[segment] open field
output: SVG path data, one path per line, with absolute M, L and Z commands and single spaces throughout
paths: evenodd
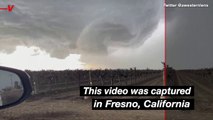
M 77 89 L 72 90 L 64 92 L 51 93 L 49 94 L 35 95 L 23 103 L 15 107 L 3 110 L 0 111 L 0 120 L 163 120 L 164 118 L 164 111 L 159 111 L 155 110 L 151 111 L 139 110 L 104 110 L 91 110 L 91 99 L 84 100 L 83 98 L 79 96 L 79 90 Z M 163 85 L 163 80 L 161 75 L 160 77 L 154 79 L 140 80 L 142 81 L 138 80 L 135 83 L 135 85 Z
M 213 75 L 211 74 L 205 75 L 207 74 L 197 75 L 196 75 L 194 71 L 176 71 L 176 76 L 174 80 L 174 83 L 176 83 L 176 85 L 185 86 L 187 85 L 194 86 L 195 92 L 195 97 L 194 95 L 195 103 L 195 110 L 191 111 L 167 111 L 167 116 L 168 120 L 209 120 L 213 120 Z
M 79 91 L 78 82 L 76 82 L 72 89 L 68 89 L 64 91 L 52 91 L 53 88 L 49 89 L 50 91 L 46 93 L 35 94 L 25 102 L 17 106 L 7 109 L 0 111 L 0 120 L 164 120 L 164 110 L 155 110 L 151 111 L 141 110 L 104 110 L 91 110 L 91 99 L 84 100 L 83 98 L 79 96 Z M 202 74 L 201 75 L 194 71 L 173 71 L 170 76 L 171 79 L 166 82 L 170 84 L 179 86 L 184 85 L 193 85 L 195 88 L 195 97 L 194 95 L 195 103 L 195 110 L 189 111 L 184 111 L 178 110 L 167 111 L 167 120 L 204 120 L 209 120 L 213 119 L 213 82 L 213 78 L 212 74 L 208 75 Z M 113 85 L 126 85 L 149 86 L 162 86 L 163 82 L 162 71 L 160 75 L 152 74 L 156 77 L 149 76 L 143 77 L 139 77 L 132 79 L 122 78 L 120 83 L 118 79 L 113 79 Z M 104 83 L 109 83 L 106 85 L 110 85 L 112 80 L 107 77 Z M 143 97 L 133 97 L 136 98 L 145 98 Z M 96 84 L 100 83 L 96 81 Z M 190 98 L 189 96 L 185 98 Z

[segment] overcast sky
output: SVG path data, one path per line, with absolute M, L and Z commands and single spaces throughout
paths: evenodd
M 211 0 L 168 0 L 167 3 L 188 3 L 186 4 L 192 3 L 196 4 L 197 3 L 207 4 L 210 6 L 207 8 L 167 8 L 166 14 L 167 16 L 167 30 L 167 54 L 167 63 L 177 69 L 187 69 L 208 68 L 213 67 L 213 12 L 212 14 L 213 8 L 213 1 Z
M 30 69 L 34 70 L 45 69 L 69 69 L 108 68 L 128 68 L 132 67 L 143 68 L 151 68 L 160 69 L 162 68 L 161 61 L 163 61 L 164 23 L 163 0 L 89 0 L 18 0 L 10 2 L 4 1 L 0 1 L 0 7 L 5 7 L 9 4 L 13 4 L 16 6 L 11 14 L 5 11 L 0 11 L 0 65 L 14 67 L 22 69 Z

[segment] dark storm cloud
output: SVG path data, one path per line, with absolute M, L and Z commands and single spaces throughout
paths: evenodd
M 206 8 L 167 8 L 167 43 L 168 41 L 167 48 L 167 63 L 172 66 L 178 69 L 200 68 L 209 67 L 213 67 L 213 53 L 212 55 L 213 47 L 213 13 L 212 15 L 213 7 L 213 1 L 211 0 L 177 0 L 173 1 L 166 1 L 169 3 L 208 3 L 210 7 Z
M 37 46 L 46 51 L 53 57 L 64 58 L 71 53 L 77 53 L 88 57 L 82 57 L 83 61 L 87 63 L 87 59 L 83 59 L 84 58 L 93 58 L 93 56 L 105 56 L 111 53 L 110 52 L 109 47 L 114 47 L 118 48 L 123 47 L 129 48 L 130 47 L 140 47 L 146 39 L 150 36 L 157 26 L 162 15 L 163 6 L 163 1 L 159 0 L 154 1 L 140 0 L 59 0 L 19 0 L 10 2 L 16 5 L 15 6 L 14 12 L 10 13 L 5 12 L 1 12 L 0 23 L 0 51 L 11 53 L 17 45 L 33 46 Z M 2 2 L 0 6 L 5 6 L 9 2 Z

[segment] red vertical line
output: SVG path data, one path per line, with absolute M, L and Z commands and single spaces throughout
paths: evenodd
M 166 28 L 167 28 L 166 23 L 166 8 L 165 3 L 166 5 L 166 0 L 163 1 L 165 1 L 164 4 L 164 63 L 165 61 L 164 68 L 164 76 L 165 74 L 164 81 L 164 86 L 166 86 L 167 78 L 167 38 L 166 35 L 167 35 L 166 31 L 167 33 Z
M 165 7 L 166 3 L 166 0 L 164 0 L 164 64 L 165 62 L 164 67 L 164 86 L 166 86 L 167 78 L 167 60 L 166 62 L 167 54 L 166 50 L 167 46 L 166 48 L 167 43 L 166 34 L 166 5 Z M 167 120 L 167 112 L 168 111 L 164 110 L 164 120 Z

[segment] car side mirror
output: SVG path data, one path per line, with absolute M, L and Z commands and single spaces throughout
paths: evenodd
M 32 89 L 30 82 L 30 78 L 28 74 L 26 72 L 19 70 L 11 68 L 5 67 L 1 67 L 0 65 L 0 109 L 1 109 L 17 105 L 24 101 L 26 99 L 31 95 Z

